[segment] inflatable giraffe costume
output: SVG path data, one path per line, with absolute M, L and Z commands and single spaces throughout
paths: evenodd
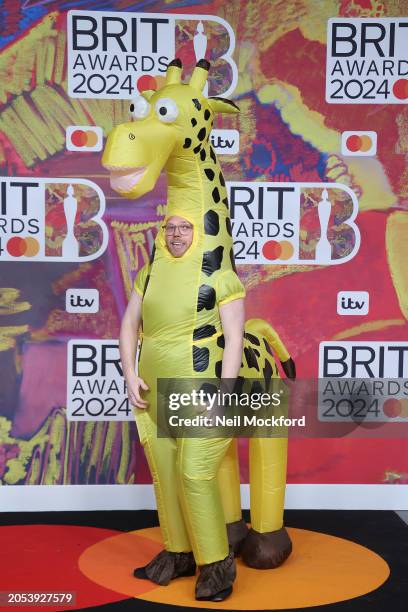
M 150 264 L 139 272 L 134 287 L 143 297 L 143 337 L 138 371 L 150 388 L 144 396 L 149 402 L 149 410 L 136 410 L 137 427 L 152 473 L 165 549 L 174 552 L 193 551 L 196 563 L 206 565 L 226 557 L 229 551 L 227 533 L 241 545 L 243 560 L 253 567 L 266 568 L 279 566 L 291 552 L 291 544 L 283 523 L 283 514 L 286 474 L 287 439 L 269 439 L 255 438 L 250 440 L 250 469 L 251 529 L 248 533 L 242 521 L 239 488 L 239 474 L 235 440 L 156 438 L 156 378 L 186 377 L 220 377 L 224 344 L 218 306 L 245 296 L 245 291 L 235 272 L 231 226 L 224 178 L 209 139 L 215 112 L 235 113 L 240 111 L 233 102 L 219 98 L 205 98 L 202 92 L 208 76 L 209 62 L 199 61 L 188 84 L 181 84 L 182 64 L 177 58 L 168 65 L 165 84 L 159 91 L 146 91 L 130 105 L 132 120 L 118 126 L 109 134 L 102 161 L 111 174 L 111 187 L 126 197 L 136 199 L 153 189 L 162 170 L 166 171 L 168 182 L 168 217 L 177 216 L 187 219 L 194 227 L 193 243 L 180 258 L 173 257 L 166 248 L 164 230 L 158 232 Z M 243 364 L 239 376 L 266 379 L 279 376 L 271 348 L 275 351 L 289 377 L 294 378 L 294 364 L 277 334 L 266 321 L 256 319 L 246 322 L 245 329 Z

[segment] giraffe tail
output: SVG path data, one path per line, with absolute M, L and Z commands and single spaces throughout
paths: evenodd
M 296 377 L 296 372 L 295 363 L 291 357 L 285 345 L 276 331 L 267 321 L 259 319 L 249 319 L 245 325 L 245 331 L 264 338 L 267 342 L 274 353 L 276 354 L 282 365 L 283 370 L 288 378 L 294 380 Z

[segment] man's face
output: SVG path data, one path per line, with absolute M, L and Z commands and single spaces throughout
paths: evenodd
M 165 238 L 167 247 L 172 256 L 176 257 L 180 257 L 185 253 L 192 243 L 193 237 L 193 226 L 184 218 L 177 216 L 173 216 L 167 220 L 165 228 Z

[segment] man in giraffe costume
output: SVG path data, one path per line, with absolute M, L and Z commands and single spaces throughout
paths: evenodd
M 194 229 L 193 243 L 182 257 L 173 257 L 166 248 L 164 229 L 158 232 L 150 263 L 141 270 L 136 279 L 134 290 L 143 300 L 143 330 L 139 374 L 147 384 L 143 397 L 149 404 L 148 409 L 135 411 L 138 430 L 152 473 L 165 550 L 147 566 L 136 571 L 136 576 L 148 578 L 160 584 L 167 584 L 171 578 L 195 573 L 195 562 L 202 567 L 196 588 L 196 598 L 219 601 L 231 592 L 235 573 L 233 554 L 229 550 L 228 535 L 232 548 L 241 548 L 242 559 L 250 566 L 260 568 L 278 567 L 291 552 L 291 543 L 283 524 L 283 510 L 286 479 L 287 438 L 250 439 L 251 530 L 247 533 L 241 514 L 235 440 L 215 439 L 157 438 L 157 378 L 221 377 L 224 342 L 218 310 L 220 305 L 243 298 L 245 293 L 235 271 L 227 193 L 224 178 L 209 139 L 215 112 L 235 113 L 240 111 L 233 102 L 219 98 L 205 98 L 202 92 L 208 76 L 209 63 L 205 60 L 198 61 L 188 85 L 181 83 L 181 62 L 177 58 L 168 65 L 165 85 L 160 90 L 143 92 L 130 106 L 133 121 L 117 126 L 109 136 L 101 163 L 111 172 L 111 186 L 125 197 L 136 198 L 153 189 L 163 167 L 168 177 L 168 218 L 175 217 L 186 219 Z M 289 377 L 294 378 L 294 364 L 275 331 L 264 321 L 254 319 L 245 324 L 244 346 L 240 376 L 268 380 L 279 375 L 270 347 L 275 351 Z M 179 313 L 181 308 L 184 315 L 171 325 L 164 326 L 165 310 Z

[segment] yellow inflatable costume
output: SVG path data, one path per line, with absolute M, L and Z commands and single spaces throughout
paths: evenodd
M 245 291 L 235 272 L 227 194 L 223 175 L 209 139 L 215 112 L 235 113 L 239 110 L 233 102 L 219 98 L 205 98 L 202 93 L 208 74 L 209 64 L 204 59 L 197 63 L 188 85 L 181 83 L 181 62 L 177 59 L 169 64 L 165 84 L 159 91 L 146 91 L 131 104 L 132 121 L 118 126 L 109 135 L 101 163 L 111 172 L 111 186 L 127 198 L 138 198 L 153 189 L 163 168 L 168 176 L 168 215 L 186 218 L 194 227 L 193 243 L 183 256 L 175 259 L 166 249 L 163 229 L 158 233 L 150 263 L 139 272 L 134 287 L 143 297 L 143 329 L 139 373 L 150 389 L 143 397 L 149 401 L 149 410 L 136 410 L 137 426 L 153 477 L 161 529 L 166 550 L 176 552 L 193 551 L 196 562 L 201 565 L 224 559 L 229 551 L 226 526 L 236 549 L 243 541 L 242 554 L 245 562 L 254 567 L 277 567 L 290 554 L 291 544 L 283 523 L 283 513 L 286 473 L 287 439 L 250 439 L 251 529 L 248 534 L 241 515 L 236 440 L 227 439 L 176 439 L 156 438 L 156 378 L 185 377 L 221 377 L 223 338 L 218 309 L 219 305 L 244 296 Z M 279 376 L 271 349 L 275 351 L 289 377 L 294 377 L 294 364 L 278 336 L 267 322 L 255 319 L 247 322 L 245 329 L 243 364 L 239 376 L 267 379 Z

